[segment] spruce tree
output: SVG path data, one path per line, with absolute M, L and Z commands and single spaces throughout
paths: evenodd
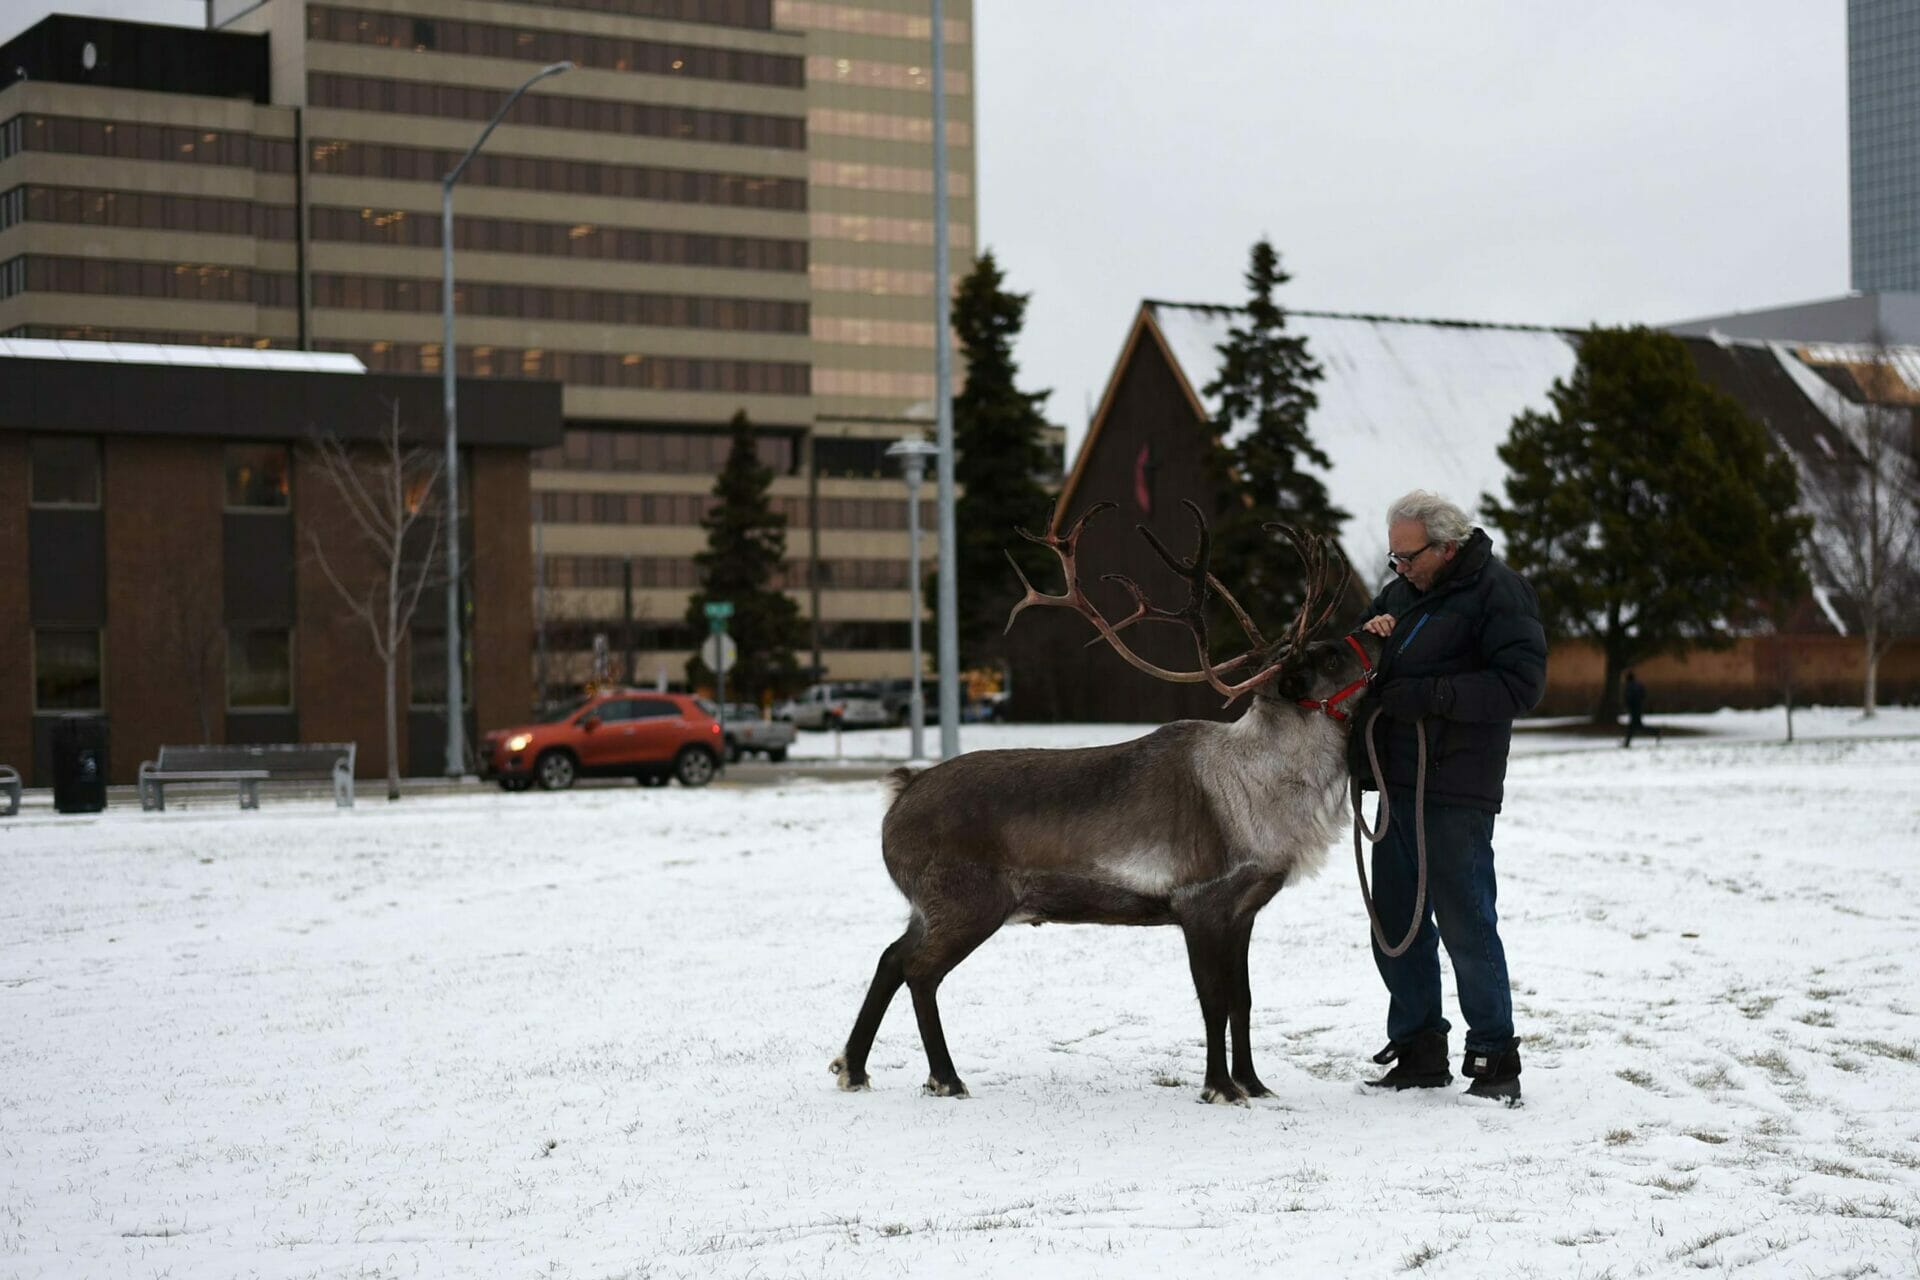
M 1273 293 L 1290 280 L 1271 244 L 1264 238 L 1253 245 L 1246 276 L 1249 299 L 1219 350 L 1223 362 L 1202 393 L 1217 400 L 1210 461 L 1215 497 L 1212 568 L 1258 622 L 1274 629 L 1291 616 L 1303 593 L 1297 566 L 1283 538 L 1262 528 L 1271 521 L 1336 539 L 1348 513 L 1334 506 L 1321 480 L 1304 466 L 1330 467 L 1329 459 L 1312 440 L 1307 419 L 1318 403 L 1313 387 L 1324 374 L 1309 352 L 1305 336 L 1286 331 L 1286 315 Z M 1215 604 L 1209 632 L 1224 645 L 1241 643 L 1240 630 L 1225 607 Z
M 1504 502 L 1483 494 L 1481 508 L 1505 536 L 1505 558 L 1535 587 L 1549 635 L 1589 640 L 1605 653 L 1605 680 L 1594 719 L 1610 723 L 1616 715 L 1620 673 L 1652 656 L 1731 645 L 1735 626 L 1763 618 L 1770 602 L 1803 586 L 1800 552 L 1808 521 L 1793 514 L 1799 491 L 1793 467 L 1732 398 L 1702 382 L 1681 340 L 1663 332 L 1637 327 L 1591 330 L 1581 339 L 1575 372 L 1548 392 L 1552 411 L 1518 414 L 1499 453 L 1508 468 Z
M 702 637 L 709 629 L 704 607 L 710 601 L 729 601 L 735 607 L 727 628 L 737 645 L 736 665 L 727 673 L 728 694 L 746 700 L 785 696 L 800 684 L 795 651 L 805 643 L 804 625 L 796 602 L 771 584 L 786 555 L 786 515 L 774 510 L 768 496 L 773 471 L 758 459 L 751 423 L 743 410 L 732 419 L 732 445 L 712 492 L 718 501 L 700 521 L 708 536 L 708 548 L 694 556 L 703 587 L 690 599 L 685 618 Z M 694 685 L 711 684 L 714 674 L 697 654 L 688 663 L 688 679 Z
M 1043 581 L 1054 560 L 1049 552 L 1016 536 L 1015 527 L 1043 533 L 1051 517 L 1051 500 L 1040 481 L 1049 461 L 1041 434 L 1047 423 L 1039 408 L 1047 394 L 1020 391 L 1013 348 L 1021 329 L 1029 296 L 1008 291 L 992 252 L 986 252 L 963 282 L 954 301 L 953 322 L 965 364 L 965 388 L 954 398 L 956 563 L 960 665 L 969 669 L 997 663 L 1006 656 L 1002 632 L 1021 591 L 1005 557 L 1011 553 L 1032 581 Z M 925 588 L 931 606 L 935 584 L 930 579 Z

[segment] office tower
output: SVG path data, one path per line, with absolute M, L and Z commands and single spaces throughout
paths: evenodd
M 1848 51 L 1851 271 L 1851 288 L 1860 293 L 1920 290 L 1920 8 L 1906 0 L 1848 0 Z

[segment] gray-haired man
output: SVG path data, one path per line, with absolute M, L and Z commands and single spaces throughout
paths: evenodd
M 1456 505 L 1431 492 L 1414 491 L 1389 507 L 1389 562 L 1396 576 L 1375 598 L 1363 628 L 1385 640 L 1372 701 L 1382 712 L 1376 731 L 1383 780 L 1395 817 L 1373 856 L 1374 894 L 1382 926 L 1389 937 L 1403 937 L 1411 922 L 1418 872 L 1413 813 L 1419 758 L 1416 724 L 1424 722 L 1428 739 L 1425 818 L 1429 867 L 1425 919 L 1410 949 L 1391 959 L 1374 944 L 1375 961 L 1389 992 L 1388 1045 L 1374 1061 L 1395 1066 L 1373 1085 L 1391 1090 L 1448 1085 L 1448 1021 L 1443 1017 L 1437 943 L 1444 942 L 1455 973 L 1461 1010 L 1468 1023 L 1463 1069 L 1473 1094 L 1518 1103 L 1520 1066 L 1504 947 L 1498 935 L 1492 833 L 1501 802 L 1513 720 L 1537 704 L 1544 690 L 1547 651 L 1535 593 L 1526 581 L 1492 554 L 1490 540 Z M 1354 762 L 1365 786 L 1374 783 L 1362 749 Z

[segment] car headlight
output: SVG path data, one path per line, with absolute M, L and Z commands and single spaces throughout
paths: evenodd
M 533 739 L 531 734 L 521 733 L 512 736 L 506 740 L 506 746 L 509 752 L 520 752 L 530 745 Z

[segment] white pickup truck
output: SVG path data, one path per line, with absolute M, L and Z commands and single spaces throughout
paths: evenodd
M 751 754 L 759 754 L 774 762 L 784 761 L 796 734 L 794 725 L 766 719 L 754 704 L 728 703 L 724 719 L 724 736 L 726 759 L 731 763 Z M 702 698 L 698 700 L 711 717 L 719 719 L 719 707 L 710 700 Z
M 819 730 L 835 727 L 849 728 L 886 726 L 892 723 L 892 718 L 885 705 L 879 687 L 868 683 L 814 684 L 796 697 L 776 706 L 773 713 L 775 720 L 785 721 L 802 729 Z

